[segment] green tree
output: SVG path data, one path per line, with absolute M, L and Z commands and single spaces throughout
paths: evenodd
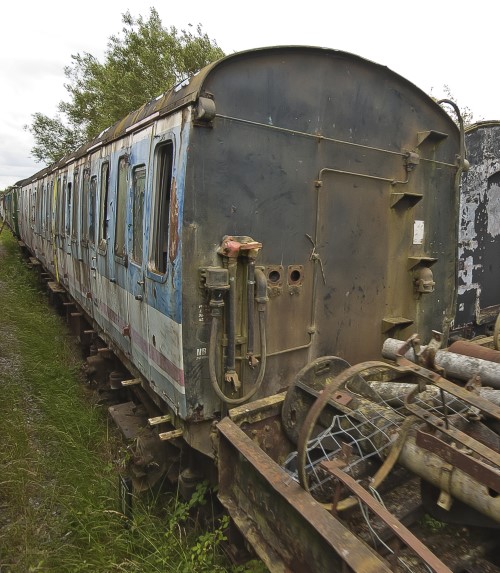
M 33 121 L 30 127 L 26 126 L 35 138 L 35 144 L 31 150 L 32 155 L 37 162 L 42 162 L 49 164 L 57 161 L 67 154 L 74 150 L 83 143 L 85 137 L 83 131 L 77 126 L 67 127 L 59 114 L 55 118 L 51 118 L 41 113 L 36 113 L 32 115 Z
M 457 104 L 464 126 L 467 127 L 475 123 L 475 119 L 471 110 L 468 106 L 460 106 Z M 442 86 L 442 90 L 445 94 L 445 98 L 450 100 L 456 103 L 456 100 L 453 95 L 449 86 L 445 84 Z M 458 117 L 455 111 L 451 107 L 446 107 L 446 110 L 458 126 L 459 122 Z M 433 88 L 431 88 L 430 96 L 436 101 L 444 99 L 440 97 L 435 97 L 433 94 Z
M 56 161 L 148 101 L 166 91 L 178 82 L 194 73 L 211 62 L 225 55 L 214 41 L 204 34 L 199 24 L 194 31 L 178 31 L 175 27 L 165 28 L 156 10 L 151 7 L 148 19 L 132 17 L 129 11 L 122 15 L 123 26 L 122 33 L 109 38 L 103 64 L 91 54 L 86 52 L 72 56 L 72 63 L 64 69 L 68 82 L 65 86 L 70 96 L 69 101 L 61 101 L 58 107 L 60 113 L 53 119 L 38 113 L 33 116 L 33 123 L 26 127 L 35 137 L 35 145 L 31 152 L 37 161 L 49 163 Z

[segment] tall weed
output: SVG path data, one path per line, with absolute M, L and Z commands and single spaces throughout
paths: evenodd
M 231 567 L 222 550 L 228 520 L 214 518 L 213 528 L 201 527 L 192 518 L 193 512 L 208 498 L 206 488 L 200 489 L 189 503 L 184 503 L 172 492 L 161 492 L 153 500 L 143 497 L 135 497 L 133 519 L 128 519 L 118 511 L 117 463 L 116 454 L 120 442 L 108 423 L 107 414 L 103 407 L 90 402 L 82 371 L 83 363 L 79 349 L 60 317 L 48 306 L 46 294 L 20 255 L 17 242 L 5 228 L 0 237 L 0 456 L 3 465 L 0 474 L 0 572 L 5 573 L 113 573 L 206 572 L 255 571 L 259 564 L 249 565 L 249 569 Z

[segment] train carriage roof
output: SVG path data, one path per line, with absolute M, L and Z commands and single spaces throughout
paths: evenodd
M 465 132 L 466 134 L 471 133 L 479 129 L 492 127 L 496 127 L 500 126 L 500 121 L 498 120 L 484 120 L 477 122 L 466 127 Z
M 206 79 L 214 70 L 229 60 L 239 59 L 243 60 L 256 57 L 265 57 L 267 53 L 275 55 L 279 50 L 285 53 L 302 52 L 312 52 L 316 51 L 321 54 L 330 53 L 338 58 L 361 62 L 372 67 L 379 68 L 381 72 L 391 75 L 401 82 L 405 83 L 432 101 L 431 97 L 409 81 L 385 66 L 351 53 L 333 49 L 309 46 L 273 46 L 254 49 L 230 54 L 208 65 L 192 76 L 182 81 L 164 93 L 147 102 L 142 106 L 102 132 L 95 138 L 71 154 L 64 157 L 58 162 L 44 168 L 30 177 L 16 183 L 15 186 L 22 186 L 42 177 L 82 156 L 91 151 L 118 139 L 127 134 L 143 128 L 155 120 L 197 102 L 200 96 L 205 95 L 203 89 Z M 443 114 L 447 113 L 442 109 Z

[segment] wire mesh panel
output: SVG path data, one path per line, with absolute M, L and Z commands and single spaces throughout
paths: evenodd
M 430 429 L 424 419 L 437 420 L 442 426 L 442 431 L 431 429 L 451 449 L 458 445 L 450 439 L 454 431 L 458 433 L 480 419 L 479 411 L 475 406 L 438 387 L 430 385 L 421 387 L 417 384 L 393 381 L 364 381 L 360 387 L 359 380 L 354 385 L 347 381 L 342 387 L 337 398 L 341 397 L 344 404 L 339 412 L 339 404 L 330 400 L 314 421 L 314 427 L 307 442 L 305 460 L 305 469 L 309 492 L 328 509 L 345 517 L 348 509 L 351 526 L 361 538 L 378 550 L 391 555 L 399 570 L 417 573 L 431 571 L 449 571 L 442 563 L 432 566 L 433 560 L 417 555 L 418 539 L 410 537 L 404 548 L 395 549 L 387 540 L 387 522 L 382 517 L 386 508 L 389 513 L 402 506 L 404 499 L 420 500 L 420 479 L 396 463 L 409 441 L 415 447 L 415 435 L 424 428 Z M 292 480 L 300 481 L 300 451 L 294 451 L 285 459 L 284 468 Z M 353 478 L 356 488 L 349 488 L 338 473 L 328 470 L 333 467 L 337 468 L 344 474 Z M 373 506 L 362 501 L 361 491 L 368 492 L 378 503 Z M 425 465 L 419 475 L 425 477 Z M 474 426 L 484 426 L 480 422 Z
M 410 414 L 405 404 L 410 392 L 415 390 L 416 385 L 374 381 L 366 383 L 377 392 L 379 402 L 372 402 L 349 388 L 349 384 L 345 385 L 345 390 L 358 397 L 363 403 L 363 408 L 358 408 L 350 414 L 339 414 L 332 408 L 329 426 L 318 430 L 315 436 L 308 442 L 306 471 L 310 474 L 310 491 L 319 501 L 325 501 L 325 493 L 331 497 L 331 489 L 324 486 L 333 479 L 319 469 L 319 464 L 324 460 L 341 459 L 345 464 L 344 471 L 357 479 L 371 474 L 386 457 L 391 447 L 398 437 L 403 424 Z M 428 386 L 424 392 L 415 395 L 412 403 L 441 418 L 445 416 L 456 425 L 458 420 L 468 421 L 468 417 L 473 411 L 472 407 L 447 392 Z M 283 466 L 293 479 L 298 481 L 297 466 L 297 452 L 293 451 L 286 460 Z M 325 415 L 321 420 L 324 424 Z

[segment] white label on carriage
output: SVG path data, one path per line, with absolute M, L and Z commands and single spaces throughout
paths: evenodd
M 415 245 L 419 245 L 423 244 L 424 236 L 424 230 L 425 226 L 424 221 L 419 220 L 415 220 L 414 224 L 413 239 L 413 244 Z
M 205 305 L 199 305 L 198 308 L 198 321 L 201 322 L 205 322 Z
M 196 349 L 197 358 L 205 357 L 207 354 L 207 349 L 206 347 L 202 347 Z

